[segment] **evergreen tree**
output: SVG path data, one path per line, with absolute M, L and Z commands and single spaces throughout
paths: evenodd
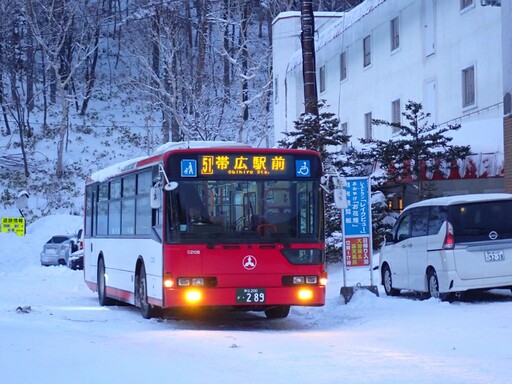
M 470 146 L 451 145 L 452 138 L 445 135 L 449 132 L 460 129 L 461 124 L 450 125 L 440 128 L 434 124 L 429 124 L 428 119 L 431 113 L 425 113 L 421 103 L 409 100 L 405 106 L 405 110 L 402 114 L 407 120 L 409 125 L 376 119 L 372 121 L 374 125 L 383 125 L 395 128 L 400 138 L 391 139 L 387 141 L 370 139 L 361 139 L 362 144 L 370 144 L 367 151 L 361 155 L 366 159 L 374 159 L 386 172 L 384 173 L 388 181 L 398 182 L 409 177 L 417 183 L 418 189 L 418 199 L 422 200 L 426 197 L 424 192 L 425 188 L 424 183 L 420 178 L 423 165 L 430 164 L 434 173 L 438 171 L 442 161 L 451 164 L 454 160 L 463 159 L 471 154 Z
M 284 148 L 305 149 L 311 149 L 320 153 L 324 166 L 324 170 L 327 175 L 332 174 L 341 173 L 346 160 L 342 149 L 351 137 L 342 132 L 339 128 L 339 119 L 332 113 L 325 110 L 325 104 L 323 100 L 318 103 L 319 115 L 317 116 L 306 113 L 302 113 L 298 120 L 294 122 L 294 126 L 295 130 L 290 132 L 284 132 L 285 138 L 279 141 L 279 146 Z M 342 245 L 341 236 L 341 210 L 335 206 L 334 202 L 333 193 L 327 193 L 325 200 L 325 224 L 327 261 L 334 262 L 341 260 L 341 249 Z M 334 191 L 333 185 L 327 185 L 327 191 Z
M 325 165 L 332 164 L 338 153 L 339 149 L 328 148 L 342 146 L 348 142 L 350 137 L 339 130 L 339 119 L 332 113 L 325 110 L 326 106 L 324 100 L 318 102 L 319 116 L 307 113 L 302 113 L 297 121 L 293 122 L 295 130 L 290 132 L 284 132 L 285 138 L 278 142 L 279 146 L 285 148 L 293 148 L 312 149 L 319 152 Z

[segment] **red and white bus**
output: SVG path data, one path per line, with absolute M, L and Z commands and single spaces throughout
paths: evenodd
M 321 188 L 322 164 L 317 152 L 305 150 L 255 148 L 235 143 L 188 142 L 171 144 L 152 156 L 122 163 L 93 174 L 86 182 L 84 252 L 84 274 L 87 285 L 98 294 L 99 304 L 103 306 L 122 301 L 139 307 L 144 318 L 159 316 L 164 308 L 221 307 L 253 311 L 264 311 L 268 318 L 285 318 L 292 305 L 323 306 L 325 301 L 326 273 L 324 243 L 323 193 Z

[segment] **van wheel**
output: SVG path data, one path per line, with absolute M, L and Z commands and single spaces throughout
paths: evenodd
M 438 299 L 442 301 L 446 301 L 450 298 L 450 294 L 446 293 L 441 293 L 439 290 L 439 283 L 436 271 L 432 269 L 431 269 L 427 272 L 428 292 L 429 296 L 432 298 Z
M 98 260 L 97 273 L 98 299 L 99 306 L 109 306 L 115 304 L 115 300 L 111 299 L 106 296 L 106 286 L 105 267 L 104 260 L 102 257 Z
M 400 294 L 400 290 L 392 287 L 392 277 L 390 269 L 388 265 L 383 266 L 382 276 L 383 284 L 386 295 L 391 296 L 397 296 Z
M 142 317 L 146 319 L 150 319 L 154 317 L 159 317 L 160 313 L 159 308 L 153 306 L 148 302 L 147 287 L 147 280 L 145 268 L 144 264 L 142 264 L 138 275 L 136 281 L 136 292 L 137 302 L 139 306 L 141 311 Z

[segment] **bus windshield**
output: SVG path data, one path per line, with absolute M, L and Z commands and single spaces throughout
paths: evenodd
M 166 243 L 204 243 L 208 244 L 227 243 L 281 243 L 286 247 L 295 242 L 318 242 L 322 238 L 323 220 L 320 201 L 322 194 L 318 193 L 319 185 L 317 181 L 303 181 L 281 180 L 277 181 L 229 180 L 181 180 L 175 190 L 166 192 Z

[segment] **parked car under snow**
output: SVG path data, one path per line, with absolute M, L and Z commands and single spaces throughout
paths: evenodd
M 78 250 L 77 237 L 76 235 L 55 235 L 44 244 L 40 257 L 41 261 L 41 265 L 45 266 L 58 265 L 68 265 L 68 261 L 72 254 Z
M 83 270 L 84 253 L 84 249 L 79 249 L 79 250 L 75 252 L 69 257 L 68 262 L 68 267 L 73 270 Z

